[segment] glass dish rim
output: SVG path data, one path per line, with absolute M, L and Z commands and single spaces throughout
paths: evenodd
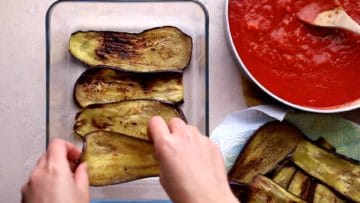
M 50 5 L 46 12 L 45 19 L 45 44 L 46 56 L 45 54 L 46 62 L 46 71 L 45 76 L 46 80 L 45 99 L 45 126 L 45 148 L 47 150 L 50 139 L 49 129 L 50 117 L 50 104 L 49 106 L 50 100 L 50 48 L 51 50 L 50 41 L 50 23 L 52 10 L 58 5 L 62 3 L 69 2 L 77 2 L 81 3 L 85 2 L 104 3 L 155 3 L 162 2 L 166 3 L 179 2 L 191 2 L 197 4 L 202 10 L 204 14 L 205 18 L 205 66 L 205 74 L 204 78 L 205 86 L 205 136 L 209 136 L 210 131 L 209 130 L 209 14 L 207 9 L 203 3 L 197 0 L 100 0 L 58 0 Z

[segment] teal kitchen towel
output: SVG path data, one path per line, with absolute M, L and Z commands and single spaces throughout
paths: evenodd
M 248 139 L 258 128 L 267 123 L 275 120 L 282 121 L 288 121 L 300 129 L 305 135 L 314 140 L 320 137 L 325 138 L 331 144 L 336 147 L 337 152 L 349 157 L 360 160 L 360 126 L 337 115 L 321 114 L 309 113 L 290 111 L 287 109 L 273 105 L 263 105 L 242 110 L 229 114 L 211 134 L 210 139 L 219 146 L 224 158 L 227 170 L 230 170 L 237 156 Z

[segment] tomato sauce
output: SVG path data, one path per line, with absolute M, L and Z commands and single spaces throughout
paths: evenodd
M 296 17 L 296 13 L 305 6 L 311 4 L 315 0 L 229 0 L 229 19 L 231 34 L 236 48 L 243 62 L 253 77 L 267 89 L 281 98 L 294 104 L 310 107 L 328 108 L 345 104 L 360 100 L 360 36 L 346 31 L 334 29 L 314 27 L 303 23 Z M 358 22 L 360 22 L 360 0 L 342 0 L 340 2 L 348 13 Z M 325 2 L 329 0 L 321 0 Z

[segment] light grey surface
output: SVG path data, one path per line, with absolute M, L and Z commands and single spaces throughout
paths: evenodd
M 0 0 L 0 24 L 1 28 L 0 37 L 0 68 L 1 78 L 0 83 L 1 101 L 0 99 L 1 118 L 0 127 L 1 131 L 0 152 L 1 156 L 0 169 L 0 202 L 19 202 L 20 198 L 20 186 L 27 178 L 27 176 L 34 165 L 38 157 L 44 149 L 45 121 L 45 62 L 44 58 L 45 54 L 44 43 L 44 14 L 46 9 L 49 5 L 50 1 L 25 1 Z
M 1 75 L 0 86 L 1 97 L 0 104 L 1 133 L 0 152 L 1 156 L 0 169 L 0 202 L 20 202 L 20 188 L 27 178 L 39 157 L 45 148 L 45 28 L 45 13 L 53 0 L 39 0 L 35 1 L 25 0 L 14 1 L 10 0 L 0 0 L 0 24 L 1 28 L 0 37 L 0 71 Z M 213 129 L 224 117 L 228 112 L 245 107 L 240 86 L 240 75 L 231 58 L 225 42 L 225 35 L 223 27 L 223 18 L 224 2 L 219 0 L 207 0 L 203 3 L 208 7 L 210 18 L 210 113 L 211 117 L 210 128 Z

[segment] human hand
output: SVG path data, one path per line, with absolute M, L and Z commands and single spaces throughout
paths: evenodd
M 174 117 L 167 125 L 161 117 L 153 117 L 149 123 L 149 133 L 154 143 L 155 149 L 155 156 L 160 165 L 160 182 L 171 199 L 176 203 L 214 203 L 225 202 L 227 203 L 238 202 L 232 193 L 228 184 L 224 162 L 219 150 L 217 146 L 210 141 L 207 137 L 201 135 L 197 128 L 193 126 L 187 125 L 180 119 Z
M 80 164 L 76 169 L 76 163 L 80 156 L 80 151 L 72 144 L 63 140 L 55 139 L 50 144 L 47 151 L 40 158 L 27 183 L 22 187 L 22 203 L 88 203 L 90 199 L 89 194 L 89 185 L 88 176 L 85 163 Z

